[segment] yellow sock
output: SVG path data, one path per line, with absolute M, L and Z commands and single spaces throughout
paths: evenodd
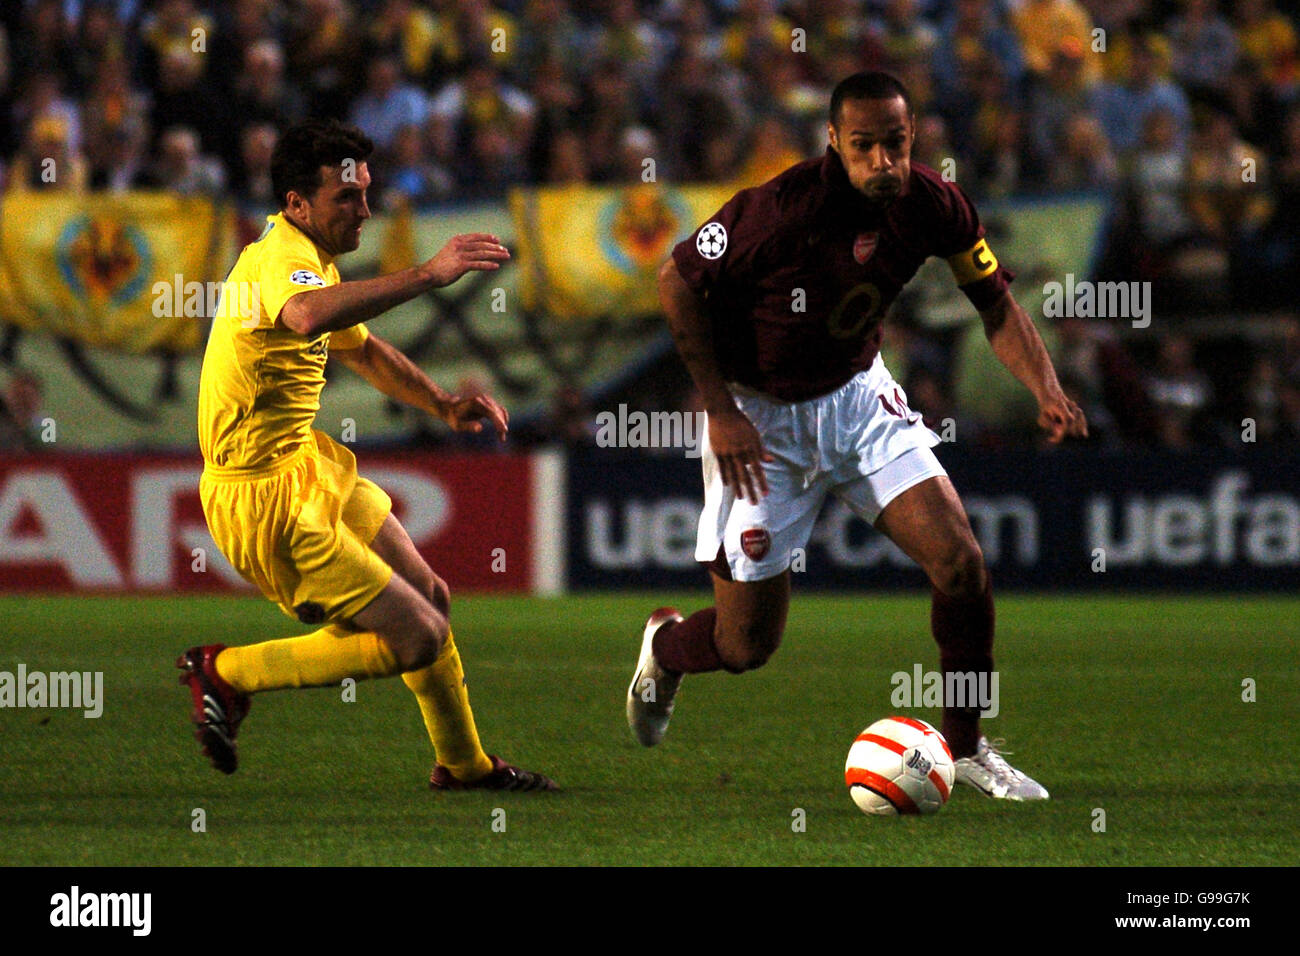
M 384 641 L 376 634 L 368 632 L 357 633 L 332 625 L 306 635 L 245 646 L 228 648 L 217 655 L 216 664 L 217 673 L 238 692 L 247 693 L 289 688 L 329 686 L 339 684 L 345 677 L 357 679 L 392 676 L 400 671 L 395 657 Z
M 433 664 L 421 670 L 403 673 L 403 680 L 416 697 L 438 761 L 460 780 L 474 780 L 491 771 L 492 763 L 481 746 L 470 705 L 461 662 L 450 630 L 440 655 Z

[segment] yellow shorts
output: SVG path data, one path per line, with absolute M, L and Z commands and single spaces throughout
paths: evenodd
M 392 508 L 391 499 L 379 486 L 357 474 L 354 454 L 319 431 L 312 431 L 315 441 L 296 452 L 280 471 L 259 479 L 203 473 L 200 483 L 200 497 L 210 531 L 219 548 L 238 572 L 290 615 L 307 624 L 348 621 L 379 595 L 389 582 L 393 569 L 369 547 Z

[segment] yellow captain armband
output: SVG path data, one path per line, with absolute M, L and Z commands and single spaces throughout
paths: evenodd
M 947 258 L 948 263 L 953 272 L 959 286 L 973 283 L 994 273 L 998 267 L 998 260 L 989 248 L 985 239 L 981 238 L 970 249 Z

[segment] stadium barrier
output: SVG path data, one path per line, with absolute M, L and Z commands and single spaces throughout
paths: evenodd
M 172 592 L 236 592 L 250 589 L 215 547 L 202 514 L 198 491 L 202 465 L 195 455 L 77 455 L 0 458 L 0 591 Z M 419 550 L 455 590 L 555 592 L 560 587 L 552 572 L 559 562 L 538 563 L 550 553 L 542 542 L 558 539 L 554 527 L 541 524 L 540 490 L 554 488 L 562 468 L 557 455 L 469 454 L 437 456 L 362 453 L 361 471 L 392 495 L 395 511 Z
M 1300 455 L 1278 451 L 1107 454 L 1085 449 L 986 453 L 941 445 L 939 455 L 952 475 L 999 589 L 1158 589 L 1232 591 L 1295 590 L 1300 577 Z M 694 560 L 695 533 L 701 502 L 700 463 L 679 449 L 650 452 L 591 448 L 566 453 L 429 455 L 361 452 L 361 472 L 385 487 L 418 549 L 456 591 L 506 591 L 556 594 L 568 590 L 707 587 L 707 577 Z M 248 589 L 213 546 L 197 500 L 201 465 L 193 455 L 79 455 L 0 458 L 0 591 L 231 592 Z M 922 588 L 919 570 L 889 542 L 831 498 L 804 553 L 792 556 L 797 588 L 830 589 Z
M 1300 584 L 1300 455 L 1293 451 L 1102 453 L 1084 448 L 990 453 L 944 445 L 936 449 L 962 497 L 998 588 L 1059 589 L 1295 590 Z M 574 589 L 704 587 L 708 581 L 694 558 L 695 531 L 702 499 L 700 463 L 679 452 L 654 456 L 623 451 L 580 451 L 570 461 L 568 510 L 568 585 Z M 835 499 L 828 500 L 804 554 L 791 556 L 796 588 L 861 589 L 924 586 L 919 569 L 894 546 Z

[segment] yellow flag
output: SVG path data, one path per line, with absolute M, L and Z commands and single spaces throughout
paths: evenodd
M 622 317 L 659 311 L 655 276 L 677 242 L 688 236 L 732 195 L 733 186 L 666 187 L 655 182 L 623 187 L 564 186 L 514 190 L 509 199 L 516 230 L 515 242 L 520 259 L 520 296 L 525 309 L 542 308 L 556 319 L 584 320 L 602 316 Z
M 5 196 L 0 214 L 0 320 L 94 346 L 134 353 L 160 348 L 182 351 L 197 347 L 227 268 L 225 240 L 230 231 L 223 212 L 208 199 L 155 194 L 89 196 L 21 193 Z

